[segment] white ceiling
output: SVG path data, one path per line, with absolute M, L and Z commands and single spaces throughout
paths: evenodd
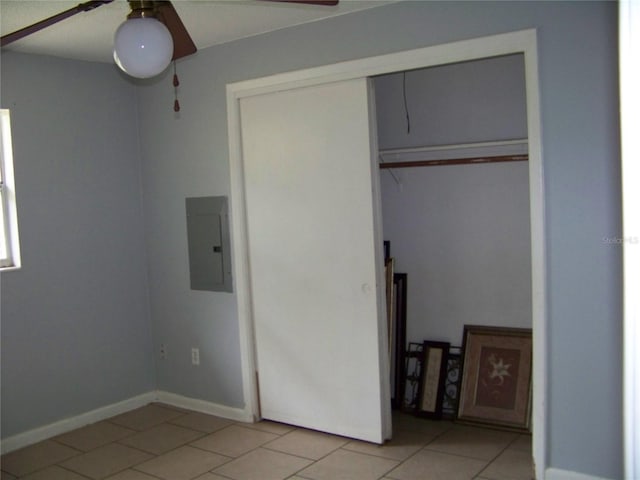
M 398 0 L 341 0 L 337 6 L 316 6 L 253 0 L 174 0 L 173 4 L 199 50 L 211 46 L 275 30 L 391 3 Z M 79 13 L 39 32 L 4 47 L 3 49 L 29 53 L 52 55 L 67 58 L 92 61 L 113 62 L 112 51 L 113 35 L 118 26 L 123 22 L 130 10 L 126 0 L 116 0 L 91 11 Z M 58 0 L 0 0 L 0 33 L 4 35 L 76 6 L 85 0 L 62 1 Z

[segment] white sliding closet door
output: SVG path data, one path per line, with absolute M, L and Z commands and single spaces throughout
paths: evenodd
M 240 100 L 240 109 L 252 301 L 261 414 L 263 418 L 379 443 L 390 437 L 390 399 L 385 327 L 382 267 L 382 242 L 379 219 L 377 171 L 372 107 L 368 79 L 357 79 L 245 97 Z

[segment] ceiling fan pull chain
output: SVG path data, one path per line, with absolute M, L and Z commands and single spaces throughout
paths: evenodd
M 173 78 L 174 94 L 175 98 L 174 103 L 174 112 L 179 112 L 180 110 L 180 105 L 178 100 L 177 91 L 177 87 L 178 87 L 180 83 L 176 72 L 176 64 L 175 59 L 173 63 L 174 65 L 174 73 Z

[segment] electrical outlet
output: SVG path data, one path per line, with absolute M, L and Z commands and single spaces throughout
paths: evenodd
M 191 351 L 192 365 L 199 365 L 200 363 L 199 349 L 197 348 L 192 348 Z
M 161 344 L 160 347 L 160 358 L 162 359 L 166 359 L 167 357 L 167 348 L 165 344 Z

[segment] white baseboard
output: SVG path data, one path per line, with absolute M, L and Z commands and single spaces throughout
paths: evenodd
M 252 415 L 243 409 L 230 407 L 162 391 L 151 391 L 132 398 L 96 409 L 70 418 L 65 419 L 12 436 L 2 440 L 0 446 L 0 452 L 4 454 L 36 443 L 87 425 L 101 421 L 146 405 L 153 402 L 160 402 L 168 405 L 226 418 L 231 420 L 250 423 L 254 422 Z
M 611 480 L 604 478 L 580 473 L 571 471 L 553 468 L 548 468 L 545 473 L 545 480 Z
M 157 397 L 156 392 L 152 391 L 131 398 L 120 402 L 103 407 L 72 417 L 68 418 L 40 427 L 12 436 L 2 440 L 0 446 L 0 452 L 4 454 L 18 449 L 67 432 L 132 410 L 156 401 Z
M 243 409 L 225 406 L 206 401 L 183 396 L 164 391 L 157 391 L 157 401 L 163 403 L 173 406 L 203 413 L 241 422 L 252 423 L 255 421 L 251 413 Z

